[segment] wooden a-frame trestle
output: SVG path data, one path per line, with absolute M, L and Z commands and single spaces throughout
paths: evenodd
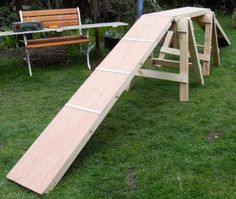
M 155 58 L 153 55 L 154 53 L 151 54 L 151 64 L 160 67 L 165 66 L 179 68 L 179 74 L 173 73 L 147 69 L 140 69 L 136 75 L 146 77 L 179 82 L 180 84 L 180 101 L 189 101 L 189 69 L 193 69 L 197 80 L 199 84 L 204 85 L 204 76 L 210 75 L 211 54 L 213 54 L 214 65 L 220 66 L 219 48 L 218 41 L 218 37 L 224 37 L 227 43 L 227 44 L 231 44 L 219 24 L 213 12 L 209 10 L 206 14 L 202 16 L 192 17 L 179 17 L 174 20 L 171 27 L 163 39 L 162 46 L 160 50 L 159 57 Z M 193 22 L 196 22 L 201 28 L 204 31 L 205 35 L 204 45 L 197 44 L 194 32 L 194 27 Z M 179 57 L 178 61 L 174 60 L 166 59 L 165 58 L 167 54 L 174 55 Z M 126 90 L 130 89 L 130 84 L 129 86 Z

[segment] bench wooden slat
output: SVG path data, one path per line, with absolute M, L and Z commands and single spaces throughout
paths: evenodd
M 23 17 L 29 17 L 34 16 L 32 17 L 41 16 L 47 16 L 58 15 L 73 14 L 77 14 L 77 9 L 75 8 L 72 8 L 68 9 L 57 9 L 47 10 L 43 10 L 27 11 L 23 11 L 22 14 Z
M 71 26 L 75 25 L 79 25 L 79 21 L 77 20 L 67 20 L 63 21 L 57 21 L 47 22 L 43 22 L 44 29 L 45 28 L 56 27 Z
M 78 35 L 79 36 L 70 36 L 56 37 L 37 39 L 29 40 L 27 41 L 28 45 L 35 44 L 46 43 L 50 42 L 65 41 L 75 40 L 82 39 L 88 39 L 83 37 L 82 37 Z
M 32 17 L 34 16 L 26 17 L 23 18 L 24 22 L 39 21 L 45 22 L 58 21 L 73 20 L 77 20 L 78 22 L 78 14 L 70 14 L 66 15 L 61 15 L 45 16 L 40 16 Z
M 79 44 L 84 43 L 88 43 L 92 40 L 85 38 L 78 38 L 80 39 L 65 40 L 61 40 L 63 39 L 56 41 L 50 41 L 46 43 L 41 42 L 43 43 L 29 44 L 25 47 L 29 49 L 36 48 L 50 47 L 53 46 L 59 46 L 71 44 Z

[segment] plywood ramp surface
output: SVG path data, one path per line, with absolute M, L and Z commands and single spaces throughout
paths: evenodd
M 206 8 L 190 7 L 181 7 L 183 8 L 179 8 L 165 11 L 154 13 L 148 14 L 151 15 L 156 15 L 169 16 L 169 17 L 171 16 L 175 18 L 178 17 L 196 17 L 201 16 L 206 14 L 210 11 L 212 10 Z
M 122 92 L 147 58 L 170 27 L 172 23 L 172 17 L 160 16 L 143 16 L 135 24 L 125 36 L 123 40 L 113 49 L 105 59 L 72 97 L 38 138 L 8 174 L 8 178 L 25 187 L 40 194 L 46 193 L 54 187 L 62 177 L 103 119 Z

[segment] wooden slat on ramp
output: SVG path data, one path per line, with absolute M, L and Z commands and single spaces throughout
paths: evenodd
M 172 17 L 150 16 L 143 16 L 130 30 L 125 36 L 123 40 L 116 46 L 99 66 L 72 97 L 38 138 L 8 174 L 6 177 L 25 187 L 40 194 L 46 193 L 52 189 L 58 182 L 64 174 L 98 126 L 139 69 L 172 24 Z

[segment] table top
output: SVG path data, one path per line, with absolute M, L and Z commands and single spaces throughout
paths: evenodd
M 19 32 L 8 31 L 4 32 L 0 32 L 0 37 L 3 36 L 19 35 L 28 34 L 38 33 L 47 32 L 60 32 L 68 30 L 88 29 L 96 28 L 109 27 L 113 27 L 124 26 L 128 25 L 127 23 L 119 22 L 109 22 L 107 23 L 102 23 L 86 24 L 73 26 L 69 26 L 53 28 L 45 28 L 42 30 L 31 31 Z

